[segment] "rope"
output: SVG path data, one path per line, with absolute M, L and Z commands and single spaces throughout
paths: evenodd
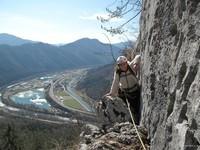
M 131 118 L 132 121 L 135 129 L 138 137 L 142 146 L 144 150 L 146 150 L 145 146 L 138 131 L 133 117 L 132 113 L 130 109 L 130 102 L 129 104 L 125 91 L 124 93 L 125 97 L 128 108 Z
M 109 42 L 110 49 L 112 57 L 114 61 L 115 63 L 116 61 L 116 59 L 115 59 L 113 51 L 111 42 L 108 36 L 104 33 L 102 33 L 107 39 Z

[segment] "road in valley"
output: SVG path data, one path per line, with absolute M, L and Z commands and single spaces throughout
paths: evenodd
M 75 109 L 71 108 L 66 108 L 73 111 L 71 115 L 68 111 L 64 112 L 66 115 L 62 116 L 58 113 L 54 112 L 52 113 L 41 112 L 30 110 L 26 108 L 20 108 L 13 106 L 11 106 L 2 102 L 1 97 L 3 97 L 3 93 L 1 94 L 0 92 L 0 112 L 2 117 L 4 113 L 12 116 L 21 117 L 34 120 L 38 120 L 44 122 L 60 124 L 65 123 L 73 123 L 77 122 L 77 120 L 72 118 L 74 118 L 73 114 L 79 114 L 82 119 L 83 122 L 87 122 L 87 118 L 88 119 L 93 121 L 96 117 L 92 111 L 92 108 L 78 95 L 77 95 L 75 90 L 73 86 L 77 76 L 73 76 L 68 71 L 67 73 L 72 76 L 71 80 L 68 84 L 67 86 L 64 86 L 64 90 L 72 97 L 82 105 L 85 110 L 85 111 Z M 57 74 L 56 77 L 51 80 L 50 85 L 49 92 L 48 92 L 52 97 L 56 99 L 56 97 L 53 92 L 53 87 L 54 89 L 55 84 L 62 82 L 65 78 L 66 77 L 61 74 Z M 34 84 L 38 82 L 39 81 L 33 82 L 31 79 L 30 81 L 26 81 L 26 88 L 25 86 L 24 90 L 30 90 L 38 86 L 33 86 Z M 16 86 L 20 87 L 22 86 L 23 82 L 19 82 L 12 86 L 12 85 L 4 89 L 9 91 L 9 90 L 13 91 L 13 89 L 17 90 Z M 28 85 L 32 85 L 31 87 Z M 68 117 L 68 116 L 72 116 L 72 117 Z
M 74 80 L 73 78 L 67 86 L 67 90 L 65 89 L 67 93 L 82 105 L 87 111 L 92 112 L 92 108 L 78 95 L 77 95 L 75 90 L 73 86 L 72 86 L 74 82 L 75 79 L 76 81 L 76 78 L 74 78 Z
M 49 94 L 52 99 L 64 107 L 65 107 L 70 110 L 81 112 L 94 112 L 94 111 L 89 104 L 84 101 L 82 97 L 81 97 L 77 94 L 75 89 L 74 88 L 74 87 L 76 83 L 80 78 L 83 74 L 84 73 L 79 73 L 81 74 L 76 75 L 78 74 L 75 75 L 71 78 L 69 83 L 66 84 L 68 85 L 63 85 L 63 83 L 62 83 L 65 79 L 65 77 L 61 77 L 56 80 L 57 81 L 52 82 L 49 90 Z M 60 103 L 58 98 L 54 95 L 54 89 L 57 84 L 58 84 L 63 87 L 64 91 L 80 104 L 81 104 L 81 105 L 86 111 L 83 111 L 79 110 L 69 107 L 65 106 L 61 103 Z

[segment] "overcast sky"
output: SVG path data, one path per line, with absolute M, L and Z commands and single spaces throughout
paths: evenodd
M 115 5 L 110 5 L 116 0 L 0 0 L 0 33 L 7 33 L 15 35 L 19 37 L 32 40 L 45 42 L 53 44 L 64 43 L 68 43 L 84 37 L 93 38 L 99 39 L 100 41 L 108 43 L 108 41 L 103 33 L 106 33 L 99 27 L 101 26 L 100 22 L 96 18 L 96 16 L 105 16 L 107 7 L 111 8 Z M 124 41 L 128 38 L 129 39 L 134 39 L 136 35 L 132 33 L 127 33 L 123 36 L 112 37 L 107 33 L 112 43 Z M 111 22 L 114 24 L 122 24 L 128 18 L 123 18 L 119 19 L 116 19 Z M 130 26 L 137 28 L 138 24 L 138 18 L 133 25 L 133 22 Z

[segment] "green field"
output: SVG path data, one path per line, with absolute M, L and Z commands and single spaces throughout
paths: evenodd
M 69 95 L 64 91 L 57 91 L 54 93 L 58 96 L 61 96 L 64 97 Z
M 65 106 L 70 107 L 75 109 L 84 110 L 84 109 L 79 102 L 78 102 L 73 98 L 66 93 L 67 92 L 61 91 L 57 91 L 55 92 L 56 96 L 61 96 L 63 99 L 64 100 L 63 103 Z
M 66 100 L 65 98 L 63 104 L 66 106 L 71 107 L 77 109 L 84 110 L 84 109 L 79 102 L 78 102 L 74 99 L 72 97 L 68 96 L 67 98 L 66 96 Z

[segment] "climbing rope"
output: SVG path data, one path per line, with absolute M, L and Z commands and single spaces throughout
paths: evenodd
M 130 109 L 130 105 L 127 99 L 127 97 L 125 92 L 124 90 L 125 96 L 125 97 L 128 108 L 131 118 L 132 121 L 135 129 L 140 142 L 144 150 L 146 150 L 145 146 L 141 138 L 141 136 L 140 136 L 138 131 L 134 120 L 133 117 L 132 113 Z M 105 33 L 104 35 L 107 39 L 109 41 L 111 53 L 113 59 L 116 63 L 116 59 L 115 59 L 112 47 L 112 45 L 109 38 Z M 127 77 L 126 75 L 127 85 L 128 83 Z M 128 86 L 129 88 L 129 85 Z
M 104 33 L 102 33 L 107 39 L 109 43 L 111 54 L 114 61 L 115 63 L 116 61 L 116 59 L 115 59 L 113 51 L 111 42 L 108 36 Z
M 145 146 L 138 131 L 133 117 L 130 107 L 130 103 L 128 101 L 125 91 L 124 92 L 124 93 L 126 101 L 128 108 L 131 118 L 132 121 L 135 129 L 138 137 L 142 146 L 144 150 L 146 150 Z

